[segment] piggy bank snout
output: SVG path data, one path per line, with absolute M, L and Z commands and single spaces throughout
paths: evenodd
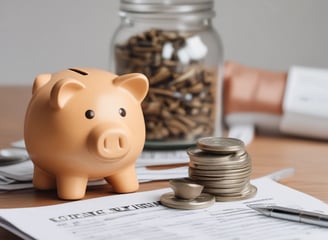
M 90 151 L 98 157 L 102 158 L 105 160 L 114 160 L 122 157 L 126 155 L 130 149 L 130 144 L 126 132 L 121 128 L 111 128 L 107 126 L 99 126 L 94 128 L 89 135 L 88 140 L 88 147 Z

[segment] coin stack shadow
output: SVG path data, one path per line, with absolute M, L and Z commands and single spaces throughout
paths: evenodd
M 194 182 L 204 186 L 203 192 L 214 195 L 217 201 L 231 201 L 247 199 L 255 195 L 257 190 L 250 182 L 250 177 L 252 168 L 251 163 L 251 159 L 245 148 L 245 146 L 243 142 L 237 139 L 229 138 L 202 138 L 197 143 L 197 147 L 192 147 L 187 150 L 190 159 L 189 166 L 189 178 Z

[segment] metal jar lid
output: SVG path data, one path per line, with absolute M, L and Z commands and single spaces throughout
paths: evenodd
M 152 16 L 161 17 L 165 16 L 176 15 L 180 17 L 187 15 L 197 17 L 201 16 L 205 16 L 211 18 L 215 16 L 215 14 L 213 10 L 214 2 L 213 0 L 171 0 L 167 1 L 159 0 L 121 0 L 120 7 L 120 14 L 123 15 L 127 13 L 132 14 L 143 14 L 143 17 Z

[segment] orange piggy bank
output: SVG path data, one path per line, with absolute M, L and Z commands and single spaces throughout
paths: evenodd
M 143 148 L 145 140 L 145 126 L 141 104 L 148 91 L 148 80 L 144 75 L 135 73 L 118 76 L 109 72 L 90 68 L 69 69 L 52 74 L 42 74 L 35 78 L 32 92 L 32 96 L 26 112 L 24 130 L 24 137 L 27 150 L 34 164 L 33 185 L 39 189 L 52 189 L 57 188 L 58 197 L 69 200 L 80 199 L 84 197 L 88 180 L 98 178 L 104 178 L 111 184 L 115 192 L 120 193 L 132 192 L 138 190 L 139 185 L 135 169 L 135 163 Z

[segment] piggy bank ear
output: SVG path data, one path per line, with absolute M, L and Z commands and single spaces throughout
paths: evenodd
M 138 73 L 133 73 L 129 74 L 121 75 L 113 80 L 114 85 L 123 87 L 133 94 L 137 100 L 141 102 L 145 97 L 147 94 L 149 86 L 148 80 L 146 76 L 142 74 Z
M 45 85 L 45 84 L 49 82 L 51 78 L 51 74 L 41 74 L 37 76 L 34 81 L 32 90 L 32 94 L 33 94 L 39 89 Z
M 62 109 L 71 97 L 72 97 L 79 91 L 85 88 L 84 84 L 74 79 L 62 79 L 57 82 L 56 83 L 53 87 L 50 94 L 50 102 L 51 106 L 57 109 Z

